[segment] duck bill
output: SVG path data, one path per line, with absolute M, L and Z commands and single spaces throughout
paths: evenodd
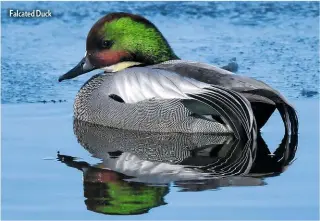
M 61 76 L 60 76 L 58 81 L 60 82 L 67 79 L 71 79 L 83 74 L 84 74 L 93 70 L 96 69 L 90 62 L 86 55 L 77 65 L 65 74 Z

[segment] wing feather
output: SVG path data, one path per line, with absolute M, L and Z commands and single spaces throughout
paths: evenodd
M 248 77 L 234 74 L 218 67 L 197 62 L 178 60 L 173 60 L 151 66 L 156 69 L 172 71 L 182 76 L 188 77 L 196 80 L 227 88 L 244 96 L 248 99 L 250 103 L 255 103 L 256 106 L 260 103 L 269 106 L 269 111 L 262 113 L 255 113 L 254 118 L 256 118 L 259 123 L 259 129 L 262 127 L 272 114 L 275 107 L 277 108 L 282 118 L 285 128 L 286 133 L 289 133 L 294 135 L 298 134 L 298 118 L 294 107 L 277 91 L 268 85 L 261 81 Z
M 190 78 L 184 77 L 170 71 L 136 67 L 128 69 L 122 72 L 119 72 L 113 76 L 113 80 L 117 86 L 111 92 L 120 96 L 127 103 L 134 103 L 143 101 L 149 99 L 163 100 L 170 99 L 179 99 L 181 100 L 194 99 L 207 105 L 211 108 L 211 115 L 219 114 L 224 121 L 234 132 L 238 138 L 244 135 L 250 137 L 251 130 L 253 129 L 253 124 L 254 118 L 250 104 L 245 97 L 238 93 L 223 87 L 204 83 Z M 203 115 L 203 113 L 194 113 L 196 114 Z

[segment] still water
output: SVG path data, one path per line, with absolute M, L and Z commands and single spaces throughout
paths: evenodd
M 318 86 L 319 82 L 319 4 L 315 2 L 287 2 L 281 3 L 237 2 L 38 2 L 2 2 L 2 52 L 1 56 L 2 88 L 2 204 L 2 219 L 163 219 L 319 219 L 319 130 L 318 126 L 319 118 Z M 300 125 L 298 138 L 285 136 L 280 116 L 276 112 L 262 131 L 261 137 L 255 142 L 236 142 L 233 137 L 223 136 L 142 133 L 114 130 L 74 120 L 72 116 L 72 102 L 80 86 L 88 79 L 90 74 L 62 83 L 57 82 L 58 77 L 74 66 L 84 54 L 86 36 L 90 28 L 98 18 L 112 11 L 125 11 L 144 15 L 160 29 L 178 56 L 184 59 L 205 62 L 223 66 L 235 57 L 239 66 L 238 73 L 265 81 L 283 93 L 297 109 Z M 52 11 L 52 18 L 16 19 L 8 17 L 8 9 L 32 10 L 36 8 Z

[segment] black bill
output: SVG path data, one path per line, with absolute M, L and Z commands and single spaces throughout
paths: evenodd
M 76 65 L 76 66 L 65 74 L 61 76 L 60 76 L 58 81 L 60 82 L 67 79 L 71 79 L 83 74 L 84 74 L 91 71 L 95 69 L 96 68 L 92 65 L 91 64 L 86 56 Z

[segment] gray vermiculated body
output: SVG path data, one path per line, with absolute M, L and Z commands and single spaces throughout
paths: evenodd
M 168 89 L 165 84 L 176 79 L 176 83 L 184 78 L 170 74 L 168 79 L 164 82 L 159 82 L 157 76 L 157 70 L 153 70 L 149 68 L 132 68 L 119 73 L 109 74 L 104 74 L 95 77 L 87 82 L 80 90 L 76 98 L 74 106 L 74 116 L 78 119 L 107 126 L 125 129 L 147 131 L 170 132 L 179 132 L 194 133 L 198 132 L 205 133 L 232 133 L 230 129 L 215 121 L 211 121 L 193 117 L 191 112 L 181 103 L 181 99 L 189 97 L 182 91 L 178 91 L 182 88 L 187 92 L 192 92 L 201 91 L 201 89 L 189 83 L 191 87 L 186 87 L 187 81 L 170 91 L 166 90 L 163 98 L 153 86 L 148 89 L 152 90 L 145 93 L 145 97 L 134 101 L 124 99 L 124 101 L 130 103 L 121 103 L 109 97 L 112 94 L 123 95 L 120 97 L 125 98 L 124 94 L 129 95 L 136 92 L 137 97 L 141 88 L 147 90 L 146 88 L 140 85 L 132 85 L 142 81 L 142 79 L 149 76 L 146 83 L 157 85 Z M 198 86 L 208 86 L 198 81 Z M 122 83 L 122 87 L 117 87 L 118 83 Z M 151 71 L 155 72 L 152 74 L 147 74 Z M 133 71 L 137 70 L 136 75 Z M 166 71 L 160 71 L 166 74 Z
M 250 135 L 254 120 L 259 130 L 267 121 L 277 107 L 283 120 L 286 132 L 296 134 L 298 133 L 298 119 L 294 109 L 279 92 L 262 82 L 248 77 L 240 76 L 211 65 L 179 60 L 172 60 L 160 64 L 144 67 L 135 67 L 126 69 L 115 74 L 102 76 L 101 86 L 92 86 L 100 89 L 90 91 L 91 96 L 76 102 L 75 116 L 83 120 L 108 126 L 119 128 L 148 131 L 171 132 L 202 132 L 215 133 L 234 132 L 239 135 L 245 133 Z M 225 125 L 232 128 L 226 129 L 216 121 L 205 120 L 191 115 L 195 112 L 202 117 L 209 114 L 198 114 L 193 107 L 200 106 L 203 102 L 214 107 L 223 120 Z M 108 98 L 112 93 L 124 99 L 125 105 Z M 180 103 L 187 99 L 195 100 L 201 103 L 193 103 L 191 108 Z M 90 82 L 80 91 L 80 95 L 88 92 L 82 92 L 95 83 Z M 82 108 L 84 103 L 87 108 Z

